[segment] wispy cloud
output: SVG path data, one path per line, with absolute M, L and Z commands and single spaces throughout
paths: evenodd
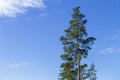
M 112 36 L 109 38 L 112 40 L 120 40 L 120 34 L 116 34 Z
M 55 2 L 60 2 L 64 0 L 45 0 L 43 1 Z
M 22 63 L 17 63 L 9 64 L 8 67 L 12 68 L 24 66 L 30 63 L 26 62 L 20 62 Z
M 114 33 L 113 31 L 111 35 L 107 36 L 100 41 L 111 41 L 109 40 L 113 41 L 120 40 L 120 31 L 114 31 Z
M 0 16 L 14 17 L 18 14 L 24 14 L 26 12 L 27 8 L 41 8 L 45 7 L 45 5 L 43 1 L 44 0 L 0 0 Z
M 102 50 L 98 52 L 104 54 L 105 54 L 118 53 L 120 52 L 120 48 L 107 48 L 106 49 L 102 49 Z
M 42 17 L 47 17 L 48 15 L 49 14 L 44 12 L 39 14 L 41 18 Z

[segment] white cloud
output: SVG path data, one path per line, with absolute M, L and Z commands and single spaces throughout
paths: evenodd
M 102 50 L 101 49 L 100 53 L 105 54 L 117 53 L 120 52 L 120 48 L 107 48 Z
M 44 5 L 43 0 L 0 0 L 0 16 L 14 17 L 18 14 L 24 14 L 25 13 L 27 8 L 41 8 L 45 7 L 45 3 Z
M 20 63 L 14 63 L 7 66 L 11 68 L 20 67 L 28 64 L 30 63 L 24 62 Z

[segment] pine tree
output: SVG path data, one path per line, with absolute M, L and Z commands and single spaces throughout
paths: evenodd
M 65 36 L 61 36 L 61 38 L 60 39 L 63 45 L 63 48 L 65 53 L 61 55 L 61 60 L 62 58 L 63 62 L 61 65 L 62 71 L 61 69 L 60 78 L 58 79 L 63 80 L 83 80 L 87 78 L 84 78 L 85 74 L 86 74 L 86 70 L 87 64 L 81 64 L 81 60 L 84 58 L 87 58 L 88 52 L 90 49 L 91 51 L 91 47 L 95 39 L 94 37 L 88 37 L 88 35 L 86 31 L 85 24 L 88 22 L 86 21 L 88 20 L 84 19 L 85 15 L 81 14 L 79 10 L 80 8 L 81 7 L 77 7 L 73 9 L 72 21 L 71 19 L 70 24 L 70 25 L 68 29 L 65 30 L 66 35 Z
M 89 70 L 88 68 L 88 72 L 89 78 L 91 80 L 96 80 L 97 79 L 96 74 L 95 66 L 93 62 L 91 66 Z

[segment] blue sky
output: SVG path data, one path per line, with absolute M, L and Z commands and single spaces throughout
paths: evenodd
M 86 20 L 87 18 L 88 22 L 86 25 L 87 31 L 89 35 L 94 37 L 98 40 L 96 40 L 92 50 L 89 54 L 87 59 L 83 60 L 85 61 L 89 64 L 93 62 L 95 63 L 97 71 L 97 80 L 119 80 L 120 78 L 119 73 L 120 75 L 120 69 L 119 71 L 120 63 L 119 65 L 120 57 L 119 59 L 120 53 L 120 26 L 120 15 L 119 17 L 120 11 L 120 1 L 118 0 L 96 0 L 92 1 L 80 0 L 25 0 L 0 0 L 0 80 L 57 80 L 59 75 L 60 69 L 59 67 L 61 63 L 60 55 L 63 53 L 62 45 L 60 41 L 59 40 L 60 36 L 64 35 L 64 30 L 68 28 L 69 26 L 69 21 L 71 20 L 72 10 L 75 6 L 80 5 L 81 9 L 81 12 L 86 15 Z

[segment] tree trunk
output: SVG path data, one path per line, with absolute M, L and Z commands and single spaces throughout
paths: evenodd
M 80 71 L 80 61 L 78 57 L 77 61 L 78 59 L 77 63 L 78 61 L 78 71 L 77 76 L 78 74 L 78 79 L 76 80 L 81 80 L 81 78 L 80 74 L 81 76 Z

